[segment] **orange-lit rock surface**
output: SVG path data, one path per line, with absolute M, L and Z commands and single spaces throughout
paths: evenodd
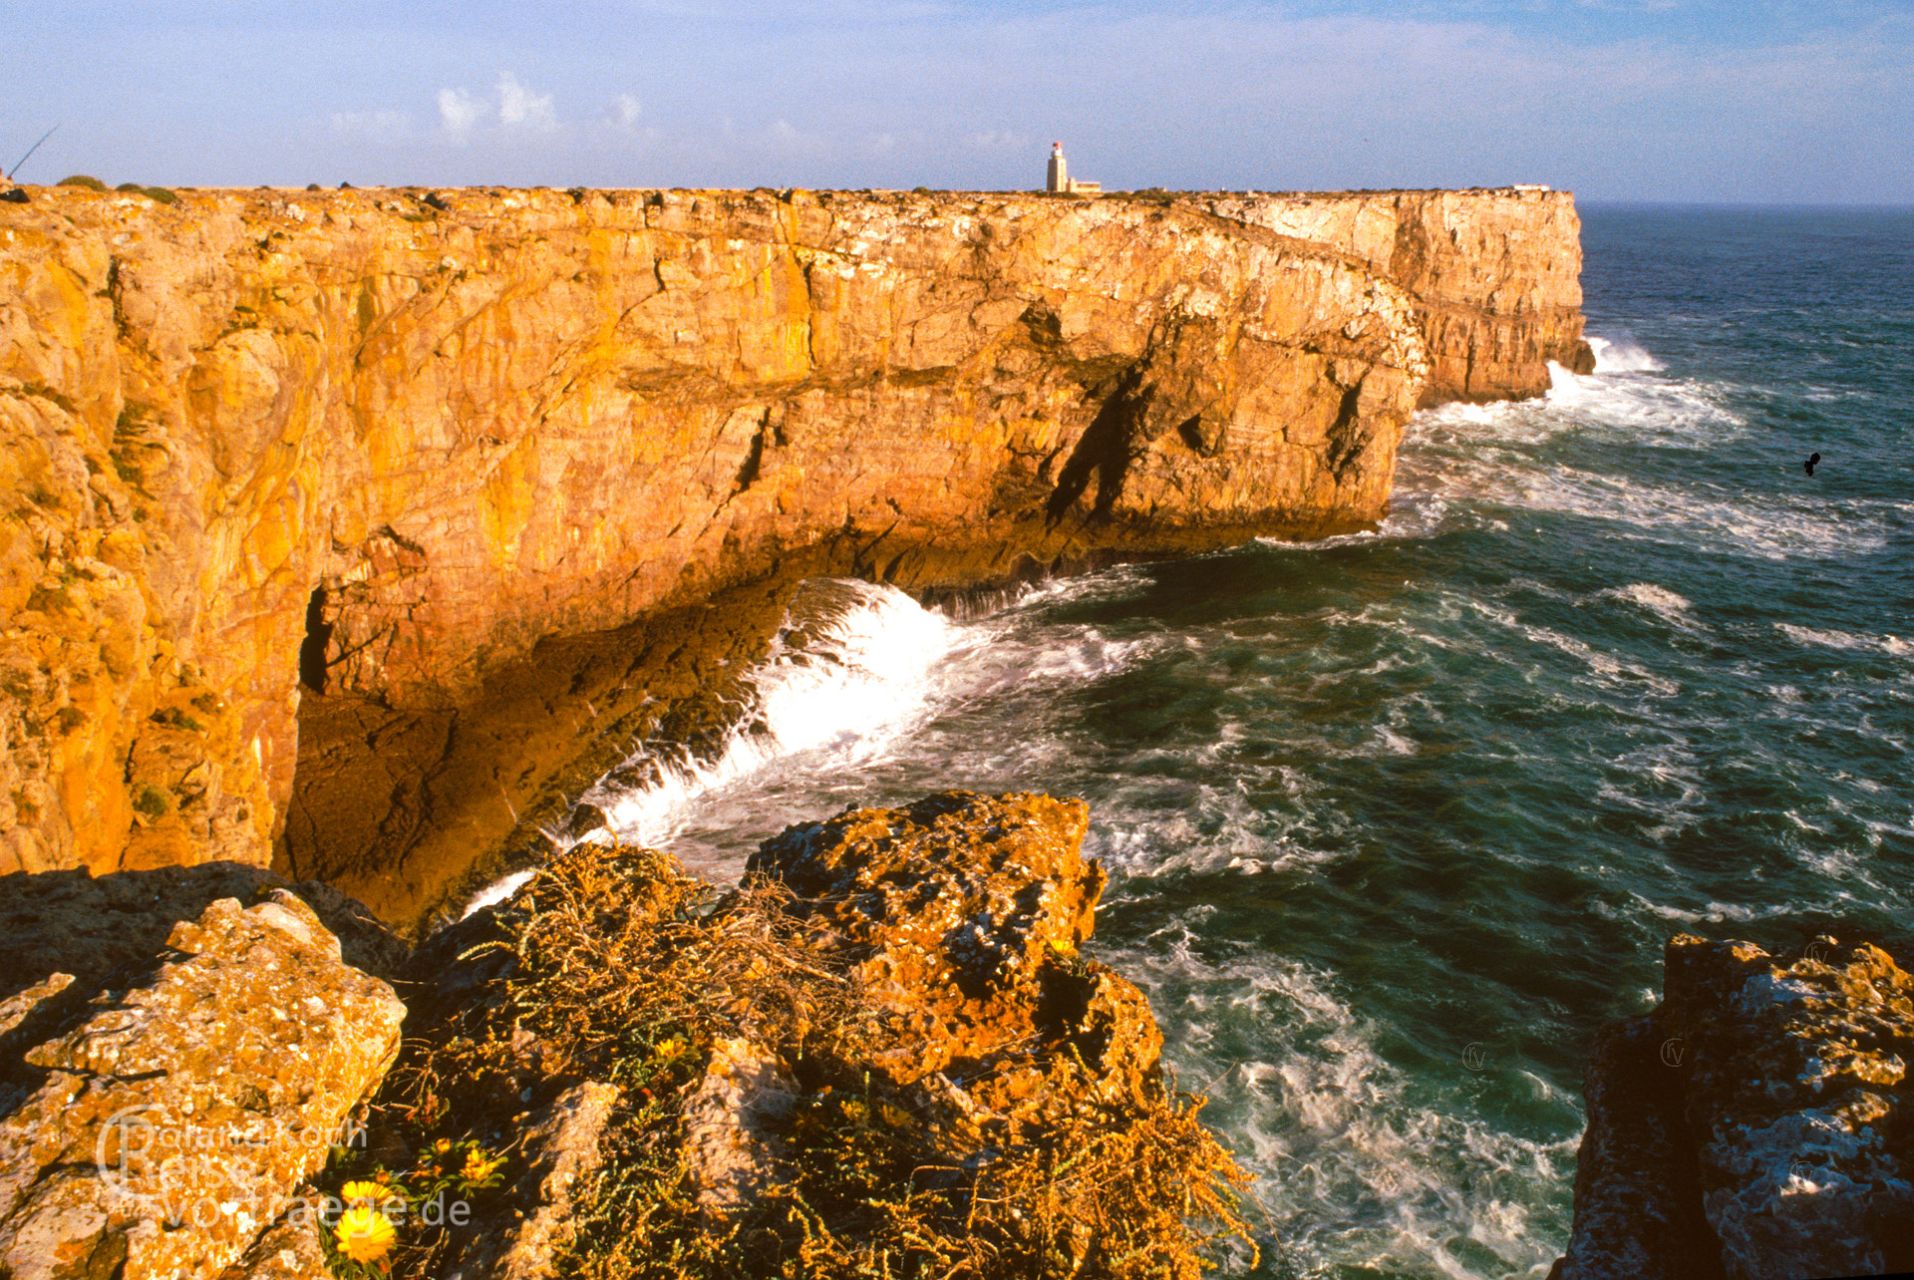
M 1060 200 L 1031 195 L 722 192 L 190 191 L 168 207 L 138 195 L 31 188 L 29 203 L 0 205 L 0 869 L 127 869 L 221 858 L 264 863 L 286 823 L 299 749 L 301 677 L 349 705 L 331 751 L 353 787 L 311 807 L 301 847 L 323 850 L 338 812 L 380 807 L 352 845 L 362 871 L 477 794 L 517 820 L 526 775 L 451 770 L 429 797 L 405 793 L 407 765 L 379 778 L 382 738 L 424 731 L 448 759 L 460 708 L 543 638 L 595 631 L 702 599 L 805 559 L 918 588 L 966 585 L 1095 552 L 1167 551 L 1269 533 L 1305 536 L 1374 522 L 1385 511 L 1402 425 L 1419 402 L 1528 395 L 1545 389 L 1547 361 L 1582 362 L 1577 215 L 1567 194 L 1503 191 Z
M 986 795 L 948 791 L 897 809 L 850 809 L 828 820 L 789 828 L 753 854 L 747 869 L 779 881 L 796 895 L 793 909 L 821 923 L 851 962 L 858 982 L 884 1018 L 892 1047 L 877 1054 L 873 1064 L 902 1086 L 947 1070 L 977 1077 L 972 1104 L 1009 1113 L 1048 1097 L 1053 1058 L 1078 1063 L 1081 1075 L 1064 1093 L 1125 1106 L 1161 1088 L 1156 1069 L 1163 1041 L 1143 994 L 1115 972 L 1077 954 L 1090 935 L 1107 872 L 1080 853 L 1090 814 L 1084 801 L 1037 794 Z

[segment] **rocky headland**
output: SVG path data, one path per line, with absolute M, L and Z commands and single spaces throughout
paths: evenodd
M 1162 1037 L 1139 989 L 1095 959 L 1090 937 L 1104 873 L 1080 853 L 1090 816 L 1079 801 L 952 792 L 793 826 L 763 845 L 736 889 L 702 884 L 661 852 L 588 841 L 548 854 L 516 898 L 432 931 L 434 907 L 504 857 L 551 844 L 583 787 L 641 743 L 707 750 L 736 717 L 743 685 L 805 578 L 859 575 L 932 598 L 1109 560 L 1369 527 L 1386 513 L 1398 440 L 1418 405 L 1538 395 L 1554 363 L 1585 370 L 1574 201 L 1544 190 L 1115 196 L 787 191 L 122 191 L 19 189 L 0 209 L 0 1187 L 0 1277 L 712 1275 L 1186 1276 L 1247 1266 L 1260 1237 L 1243 1175 L 1160 1065 Z M 1556 1277 L 1801 1277 L 1914 1269 L 1914 1133 L 1906 1103 L 1914 982 L 1882 949 L 1827 937 L 1789 955 L 1682 935 L 1668 944 L 1664 1000 L 1602 1036 L 1589 1064 L 1573 1236 Z
M 1080 854 L 1089 815 L 1079 801 L 953 792 L 791 827 L 763 845 L 735 890 L 701 884 L 663 853 L 588 840 L 548 854 L 517 897 L 425 935 L 433 907 L 503 856 L 548 841 L 585 785 L 640 743 L 709 748 L 805 577 L 856 574 L 933 597 L 1100 561 L 1370 526 L 1385 513 L 1402 427 L 1419 404 L 1537 395 L 1553 362 L 1585 370 L 1573 199 L 1544 191 L 1140 195 L 1084 201 L 1012 194 L 632 191 L 13 191 L 0 210 L 0 1217 L 0 1278 L 632 1275 L 1177 1276 L 1248 1265 L 1259 1236 L 1240 1172 L 1160 1065 L 1162 1039 L 1143 994 L 1090 954 L 1102 870 Z M 1596 1045 L 1564 1279 L 1816 1276 L 1914 1267 L 1906 1064 L 1914 1047 L 1914 983 L 1884 951 L 1823 937 L 1796 956 L 1682 936 L 1668 947 L 1665 1000 Z
M 792 583 L 809 573 L 859 574 L 930 594 L 1096 560 L 1363 527 L 1385 513 L 1402 426 L 1417 404 L 1540 394 L 1550 360 L 1582 368 L 1578 222 L 1568 194 L 1531 191 L 1105 197 L 766 191 L 206 191 L 162 203 L 144 193 L 30 188 L 0 218 L 0 870 L 126 871 L 225 859 L 329 881 L 409 926 L 472 866 L 562 820 L 567 800 L 639 740 L 695 744 L 718 727 L 735 680 L 773 633 Z

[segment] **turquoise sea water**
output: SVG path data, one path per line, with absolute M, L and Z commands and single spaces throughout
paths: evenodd
M 1093 849 L 1114 871 L 1095 947 L 1150 991 L 1180 1083 L 1212 1097 L 1210 1116 L 1256 1173 L 1277 1239 L 1259 1275 L 1542 1276 L 1568 1236 L 1584 1055 L 1602 1023 L 1652 1003 L 1664 940 L 1681 929 L 1790 946 L 1822 930 L 1878 937 L 1914 955 L 1914 212 L 1600 209 L 1585 211 L 1587 313 L 1602 365 L 1529 405 L 1434 410 L 1411 424 L 1393 512 L 1380 532 L 1307 547 L 1264 545 L 1063 581 L 965 618 L 934 614 L 883 588 L 820 585 L 803 606 L 830 625 L 760 671 L 761 713 L 722 760 L 687 767 L 643 795 L 598 795 L 621 827 L 722 876 L 783 823 L 950 786 L 1079 794 L 1093 803 Z

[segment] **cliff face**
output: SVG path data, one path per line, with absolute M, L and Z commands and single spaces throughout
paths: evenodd
M 924 588 L 971 583 L 1102 550 L 1167 551 L 1269 532 L 1302 536 L 1363 525 L 1384 513 L 1402 424 L 1418 402 L 1539 393 L 1549 360 L 1581 363 L 1578 222 L 1566 194 L 1485 192 L 1062 201 L 1033 196 L 679 192 L 205 192 L 163 207 L 140 196 L 39 189 L 0 212 L 0 871 L 266 859 L 292 794 L 302 688 L 452 718 L 493 674 L 546 638 L 616 626 L 802 561 Z M 364 767 L 382 727 L 358 718 L 338 738 Z
M 1883 949 L 1822 936 L 1794 954 L 1776 956 L 1748 942 L 1714 942 L 1679 934 L 1666 947 L 1664 1001 L 1653 1012 L 1618 1023 L 1599 1041 L 1585 1081 L 1589 1118 L 1578 1161 L 1573 1237 L 1551 1280 L 1640 1280 L 1903 1274 L 1914 1265 L 1914 1133 L 1907 1063 L 1914 1054 L 1914 980 Z

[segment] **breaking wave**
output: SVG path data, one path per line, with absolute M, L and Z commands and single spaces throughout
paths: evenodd
M 932 672 L 960 640 L 961 629 L 940 613 L 926 609 L 897 588 L 858 581 L 829 579 L 804 582 L 798 589 L 766 659 L 745 678 L 747 705 L 715 756 L 639 754 L 581 798 L 604 812 L 611 836 L 645 845 L 665 845 L 678 833 L 691 802 L 744 781 L 773 763 L 807 753 L 822 757 L 835 767 L 854 767 L 877 756 L 930 707 L 936 687 Z M 636 772 L 649 778 L 637 786 L 615 781 Z
M 1609 338 L 1591 335 L 1587 339 L 1595 358 L 1594 372 L 1598 375 L 1621 373 L 1661 372 L 1665 365 L 1644 348 L 1627 338 Z

